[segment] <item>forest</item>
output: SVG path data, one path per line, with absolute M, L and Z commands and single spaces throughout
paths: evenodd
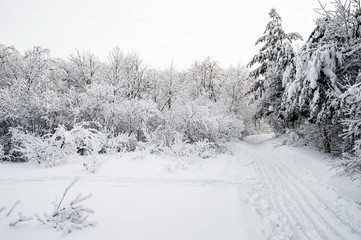
M 281 16 L 272 8 L 269 14 L 270 19 L 263 34 L 256 42 L 260 49 L 247 66 L 231 66 L 223 69 L 218 62 L 210 58 L 195 62 L 186 70 L 178 70 L 173 62 L 165 69 L 152 69 L 134 52 L 124 53 L 120 47 L 114 47 L 109 53 L 107 61 L 102 61 L 89 51 L 84 52 L 76 51 L 66 59 L 52 58 L 48 49 L 37 46 L 21 54 L 14 46 L 0 45 L 0 157 L 2 161 L 23 162 L 36 162 L 50 168 L 72 161 L 74 155 L 91 155 L 142 150 L 155 154 L 206 158 L 229 151 L 228 143 L 238 141 L 245 136 L 269 129 L 278 136 L 285 134 L 302 145 L 307 145 L 342 158 L 334 166 L 353 179 L 361 179 L 361 8 L 359 0 L 336 1 L 329 6 L 321 5 L 314 29 L 301 45 L 293 44 L 303 38 L 296 32 L 284 33 Z

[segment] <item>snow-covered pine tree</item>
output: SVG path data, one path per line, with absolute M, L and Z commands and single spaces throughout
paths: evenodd
M 283 132 L 286 123 L 279 114 L 284 90 L 282 83 L 282 75 L 288 65 L 292 63 L 295 55 L 295 52 L 291 44 L 292 42 L 303 38 L 297 33 L 285 33 L 282 27 L 282 19 L 273 7 L 269 14 L 271 20 L 267 25 L 263 35 L 256 41 L 256 45 L 260 43 L 264 43 L 264 45 L 248 64 L 247 67 L 251 67 L 256 64 L 260 64 L 257 68 L 251 71 L 250 76 L 256 79 L 255 83 L 251 87 L 248 93 L 251 93 L 250 103 L 258 99 L 260 99 L 258 109 L 255 115 L 255 119 L 267 118 L 271 126 L 276 133 Z

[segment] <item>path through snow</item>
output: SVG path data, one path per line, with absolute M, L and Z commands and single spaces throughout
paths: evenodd
M 16 210 L 26 215 L 51 211 L 50 202 L 60 195 L 67 184 L 76 176 L 80 176 L 80 182 L 70 191 L 75 195 L 80 191 L 84 193 L 92 193 L 93 197 L 84 203 L 96 211 L 94 218 L 99 224 L 95 227 L 72 233 L 66 239 L 117 239 L 138 240 L 142 239 L 171 240 L 181 239 L 196 240 L 205 239 L 210 240 L 257 239 L 361 239 L 361 210 L 356 203 L 324 178 L 315 175 L 314 169 L 309 169 L 307 163 L 311 161 L 322 161 L 319 155 L 287 146 L 276 146 L 276 140 L 263 141 L 272 136 L 253 136 L 234 146 L 234 156 L 223 155 L 216 159 L 205 160 L 186 169 L 173 172 L 167 172 L 171 159 L 147 155 L 140 155 L 136 153 L 115 157 L 106 156 L 102 167 L 96 175 L 85 172 L 80 164 L 71 164 L 47 170 L 30 164 L 0 164 L 0 208 L 4 206 L 9 207 L 18 199 L 22 201 Z M 3 212 L 0 216 L 0 231 L 5 240 L 36 239 L 63 239 L 62 235 L 34 221 L 13 227 L 7 224 L 16 217 L 15 213 L 8 219 Z M 355 192 L 361 190 L 354 187 Z
M 347 197 L 341 196 L 340 192 L 312 174 L 309 170 L 299 165 L 302 158 L 310 156 L 295 153 L 292 148 L 284 146 L 275 147 L 275 145 L 269 142 L 262 144 L 262 149 L 259 146 L 243 144 L 238 150 L 239 155 L 246 152 L 250 161 L 250 167 L 249 169 L 252 173 L 251 187 L 248 192 L 250 197 L 248 200 L 262 219 L 263 226 L 263 230 L 268 239 L 355 239 L 361 239 L 361 226 L 360 209 L 355 203 Z

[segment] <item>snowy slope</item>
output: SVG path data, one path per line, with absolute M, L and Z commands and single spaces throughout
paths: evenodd
M 80 176 L 79 182 L 70 190 L 68 199 L 72 198 L 80 192 L 94 195 L 83 204 L 94 209 L 95 213 L 91 218 L 97 221 L 96 227 L 74 232 L 65 237 L 69 239 L 125 239 L 129 240 L 148 239 L 185 239 L 189 240 L 236 239 L 361 239 L 361 211 L 356 202 L 361 199 L 360 189 L 355 185 L 350 185 L 348 179 L 338 178 L 330 178 L 332 172 L 328 171 L 327 162 L 324 155 L 310 150 L 277 145 L 277 140 L 264 141 L 272 136 L 256 136 L 233 146 L 234 155 L 223 155 L 216 159 L 202 160 L 186 168 L 172 171 L 175 159 L 139 153 L 132 153 L 119 156 L 103 156 L 103 165 L 97 174 L 87 173 L 79 162 L 46 170 L 37 165 L 8 163 L 0 164 L 0 209 L 3 205 L 8 209 L 0 214 L 0 227 L 1 239 L 63 239 L 63 234 L 35 221 L 20 223 L 15 227 L 10 227 L 9 222 L 15 219 L 19 210 L 26 216 L 51 212 L 52 207 L 51 203 L 76 176 Z M 5 216 L 6 212 L 17 199 L 22 201 L 9 218 Z

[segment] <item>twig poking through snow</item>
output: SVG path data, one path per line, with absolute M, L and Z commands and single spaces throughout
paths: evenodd
M 28 221 L 32 220 L 33 219 L 32 217 L 28 217 L 24 216 L 19 212 L 19 218 L 13 222 L 10 223 L 10 227 L 11 225 L 12 227 L 16 225 L 21 222 Z
M 20 205 L 20 201 L 18 199 L 18 202 L 17 200 L 9 211 L 6 216 L 9 217 L 10 216 L 12 212 L 19 203 Z
M 91 194 L 83 197 L 82 194 L 78 194 L 78 196 L 71 201 L 64 204 L 65 195 L 66 196 L 70 188 L 78 181 L 79 177 L 77 177 L 65 190 L 59 203 L 55 202 L 54 205 L 55 207 L 53 213 L 50 215 L 44 214 L 47 219 L 43 220 L 38 216 L 36 215 L 39 221 L 45 224 L 51 224 L 55 229 L 64 231 L 65 234 L 71 233 L 75 229 L 82 229 L 91 226 L 95 226 L 95 222 L 88 220 L 88 217 L 94 212 L 92 209 L 83 207 L 80 203 L 86 200 L 91 197 Z
M 35 216 L 39 222 L 40 222 L 45 225 L 47 223 L 45 221 L 38 216 L 38 214 L 35 214 Z
M 0 207 L 0 215 L 6 208 L 7 207 L 2 207 L 1 209 Z
M 59 209 L 68 191 L 79 179 L 79 177 L 76 177 L 73 181 L 65 190 L 59 203 L 56 209 L 55 210 L 56 213 Z

